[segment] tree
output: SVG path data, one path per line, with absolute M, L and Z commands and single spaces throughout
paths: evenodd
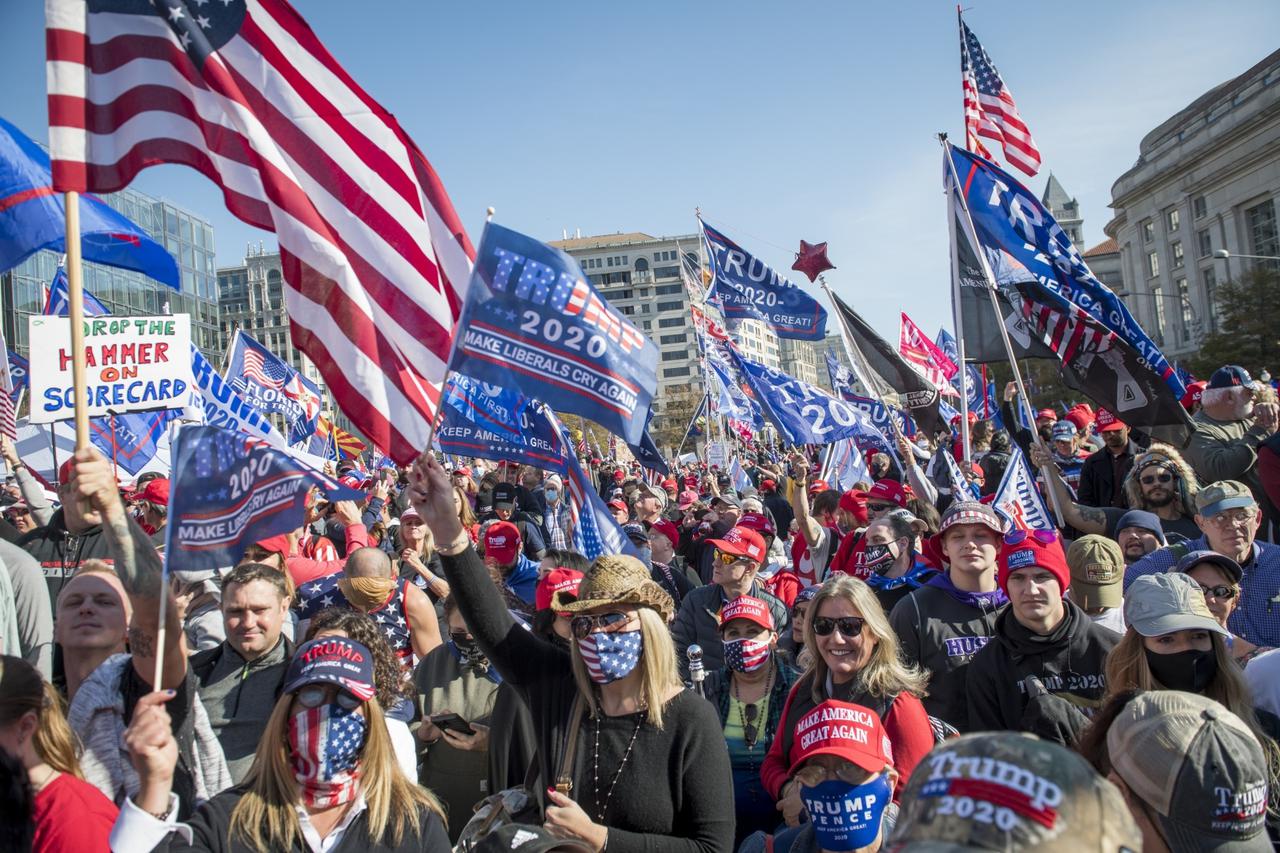
M 1191 360 L 1191 368 L 1198 377 L 1207 377 L 1222 365 L 1235 364 L 1245 367 L 1255 377 L 1265 368 L 1280 369 L 1280 290 L 1280 270 L 1270 265 L 1257 265 L 1245 272 L 1239 279 L 1224 283 L 1217 290 L 1216 298 L 1218 318 L 1217 330 L 1204 339 L 1197 357 Z

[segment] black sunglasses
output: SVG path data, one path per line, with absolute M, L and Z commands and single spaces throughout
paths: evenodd
M 759 734 L 759 730 L 756 724 L 759 716 L 759 707 L 754 702 L 743 706 L 744 723 L 743 728 L 744 740 L 749 747 L 754 745 L 758 738 Z
M 1166 473 L 1162 473 L 1157 475 L 1148 475 L 1140 477 L 1140 482 L 1144 485 L 1152 485 L 1157 483 L 1167 484 L 1173 482 L 1173 475 Z
M 630 613 L 614 612 L 604 614 L 575 616 L 570 622 L 570 628 L 574 637 L 578 639 L 586 639 L 597 626 L 601 631 L 612 632 L 619 630 L 630 620 Z
M 1212 597 L 1218 599 L 1230 599 L 1235 597 L 1237 593 L 1237 588 L 1233 586 L 1225 585 L 1208 586 L 1200 585 L 1201 590 L 1206 598 Z
M 848 638 L 856 637 L 860 635 L 865 624 L 865 619 L 861 617 L 818 617 L 812 620 L 813 632 L 819 636 L 829 636 L 834 630 L 838 630 L 842 635 Z
M 873 512 L 888 512 L 898 508 L 896 504 L 870 503 L 869 501 L 866 506 L 867 510 Z

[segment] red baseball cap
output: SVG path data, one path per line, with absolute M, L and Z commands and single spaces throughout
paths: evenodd
M 579 587 L 584 577 L 584 573 L 564 567 L 556 567 L 545 574 L 538 582 L 535 589 L 535 607 L 538 611 L 549 609 L 555 592 L 564 592 L 576 595 Z
M 774 631 L 774 623 L 771 612 L 767 604 L 763 600 L 747 595 L 743 595 L 733 599 L 723 606 L 719 614 L 719 624 L 721 628 L 734 619 L 745 619 L 770 631 Z
M 698 501 L 698 493 L 690 489 L 687 489 L 680 493 L 677 503 L 678 507 L 682 510 L 686 509 Z
M 1183 407 L 1190 411 L 1200 402 L 1202 394 L 1208 385 L 1208 381 L 1199 380 L 1189 383 L 1186 387 L 1186 392 L 1181 401 Z
M 617 482 L 622 482 L 625 478 L 625 473 L 620 469 L 616 469 L 613 474 L 613 479 Z
M 794 729 L 788 775 L 792 775 L 808 760 L 819 755 L 833 755 L 848 761 L 871 773 L 877 773 L 893 763 L 891 745 L 878 715 L 874 711 L 859 705 L 830 699 L 823 702 L 801 717 Z
M 487 527 L 483 535 L 484 555 L 492 558 L 502 565 L 514 563 L 521 549 L 521 539 L 519 531 L 515 524 L 505 521 L 498 521 Z
M 288 557 L 290 553 L 290 546 L 287 534 L 280 534 L 257 542 L 256 545 L 269 553 L 278 553 L 284 557 Z
M 852 514 L 859 524 L 864 525 L 868 522 L 867 505 L 868 492 L 860 490 L 851 490 L 842 494 L 838 503 L 838 507 Z
M 757 531 L 741 526 L 735 526 L 728 531 L 722 539 L 714 539 L 708 540 L 710 544 L 725 553 L 748 558 L 757 562 L 763 562 L 766 555 L 766 548 L 763 538 Z
M 1065 594 L 1070 584 L 1071 574 L 1060 540 L 1053 531 L 1031 530 L 1027 531 L 1014 531 L 1007 533 L 998 558 L 997 582 L 1000 588 L 1007 594 L 1008 579 L 1011 572 L 1035 566 L 1051 572 L 1059 582 L 1061 591 Z
M 136 500 L 146 500 L 154 504 L 167 507 L 169 503 L 170 487 L 170 482 L 168 478 L 160 477 L 148 481 L 140 492 L 136 492 L 133 497 Z
M 627 504 L 622 499 L 615 499 L 609 501 L 607 505 L 609 509 L 627 511 L 628 509 Z
M 777 487 L 776 481 L 770 478 L 765 478 L 761 480 L 759 487 L 759 491 L 764 492 L 771 492 L 776 491 Z
M 1119 420 L 1108 409 L 1099 409 L 1095 421 L 1095 428 L 1098 433 L 1120 430 L 1126 428 L 1126 424 Z
M 662 488 L 669 491 L 678 490 L 678 482 L 673 478 L 668 477 L 662 481 Z
M 908 497 L 907 491 L 901 483 L 888 479 L 883 479 L 876 482 L 866 493 L 866 499 L 890 502 L 895 504 L 899 507 L 906 508 Z
M 775 535 L 776 531 L 773 524 L 768 517 L 761 513 L 749 512 L 743 514 L 737 522 L 738 526 L 747 528 L 758 532 L 763 535 Z
M 74 458 L 68 458 L 58 467 L 57 480 L 59 485 L 64 485 L 68 483 L 72 476 L 75 460 Z
M 815 480 L 809 485 L 808 490 L 809 494 L 812 495 L 828 490 L 829 486 L 825 480 Z
M 1039 420 L 1044 419 L 1052 421 L 1058 421 L 1058 415 L 1052 409 L 1046 408 L 1039 410 L 1036 414 L 1036 419 Z
M 1093 422 L 1094 418 L 1090 412 L 1079 408 L 1073 408 L 1065 414 L 1064 419 L 1072 423 L 1081 434 L 1085 433 L 1089 424 Z
M 678 547 L 680 539 L 679 531 L 675 524 L 671 521 L 664 518 L 656 522 L 651 525 L 651 531 L 655 531 L 667 537 L 671 543 L 673 547 Z

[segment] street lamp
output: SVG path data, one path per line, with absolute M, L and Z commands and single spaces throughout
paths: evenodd
M 1275 261 L 1280 261 L 1280 256 L 1267 256 L 1246 254 L 1234 253 L 1224 249 L 1220 249 L 1213 252 L 1213 257 L 1221 259 L 1228 260 L 1233 257 L 1238 258 Z

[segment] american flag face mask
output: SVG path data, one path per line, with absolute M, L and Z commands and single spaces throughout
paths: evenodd
M 577 640 L 579 650 L 591 679 L 598 684 L 605 684 L 628 676 L 638 663 L 642 649 L 642 635 L 640 630 L 611 632 L 597 631 Z
M 770 657 L 771 647 L 769 642 L 750 638 L 740 638 L 732 640 L 725 641 L 723 645 L 724 655 L 726 663 L 731 670 L 742 673 L 749 673 L 757 671 L 767 663 Z
M 312 708 L 304 708 L 290 717 L 288 735 L 293 773 L 302 789 L 302 799 L 311 808 L 327 808 L 352 801 L 356 796 L 359 777 L 359 757 L 366 738 L 367 722 L 363 715 L 354 710 L 348 710 L 335 702 Z

